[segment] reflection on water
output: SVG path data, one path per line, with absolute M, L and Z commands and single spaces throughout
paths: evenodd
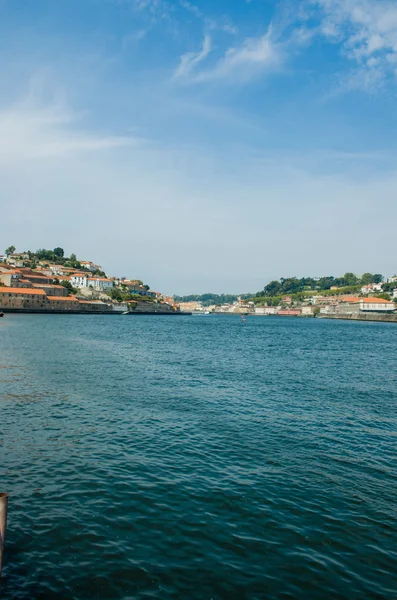
M 31 599 L 226 598 L 394 598 L 397 590 L 397 530 L 395 504 L 397 484 L 396 437 L 397 329 L 395 325 L 299 319 L 266 318 L 248 319 L 244 325 L 234 317 L 167 319 L 153 317 L 119 318 L 52 315 L 8 316 L 0 326 L 1 487 L 10 494 L 10 511 L 4 575 L 1 582 L 1 598 Z

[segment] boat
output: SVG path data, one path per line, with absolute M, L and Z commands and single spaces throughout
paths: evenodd
M 241 319 L 244 324 L 246 322 L 246 318 L 244 314 L 242 316 L 241 314 Z
M 4 317 L 4 312 L 2 311 L 0 311 L 0 318 L 3 317 Z

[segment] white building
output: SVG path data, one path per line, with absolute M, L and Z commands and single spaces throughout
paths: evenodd
M 394 303 L 388 300 L 385 300 L 381 298 L 361 298 L 360 301 L 360 312 L 373 312 L 390 313 L 395 311 L 396 307 Z
M 363 294 L 367 294 L 382 290 L 382 284 L 378 284 L 374 283 L 373 284 L 369 284 L 362 287 L 361 289 L 361 293 Z
M 7 256 L 4 254 L 0 254 L 0 262 L 6 262 Z
M 105 291 L 110 289 L 114 287 L 114 281 L 111 279 L 98 277 L 94 277 L 92 278 L 87 278 L 86 281 L 86 285 L 98 291 Z
M 76 273 L 72 275 L 70 280 L 74 288 L 82 288 L 87 287 L 87 276 L 82 274 Z

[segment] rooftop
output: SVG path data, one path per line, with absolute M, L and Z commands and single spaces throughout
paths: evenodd
M 23 288 L 4 287 L 0 287 L 0 293 L 3 294 L 8 293 L 24 295 L 35 295 L 46 296 L 45 292 L 41 289 Z

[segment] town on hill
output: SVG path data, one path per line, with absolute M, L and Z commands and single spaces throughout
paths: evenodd
M 111 314 L 123 312 L 128 313 L 147 313 L 176 314 L 180 312 L 173 298 L 154 291 L 140 280 L 114 277 L 106 273 L 101 266 L 90 261 L 77 259 L 75 254 L 66 257 L 62 248 L 58 247 L 53 250 L 40 249 L 35 252 L 27 251 L 17 253 L 15 246 L 10 246 L 4 254 L 0 254 L 0 310 L 8 312 L 39 312 L 104 313 Z
M 383 315 L 388 320 L 397 320 L 396 308 L 397 298 L 397 275 L 385 279 L 381 274 L 366 273 L 359 277 L 352 273 L 346 273 L 343 277 L 288 278 L 272 281 L 256 294 L 247 294 L 239 296 L 228 296 L 212 294 L 197 296 L 174 297 L 179 303 L 181 309 L 199 313 L 210 312 L 228 314 L 232 313 L 268 316 L 272 315 L 341 318 L 361 318 L 365 320 L 381 320 Z

